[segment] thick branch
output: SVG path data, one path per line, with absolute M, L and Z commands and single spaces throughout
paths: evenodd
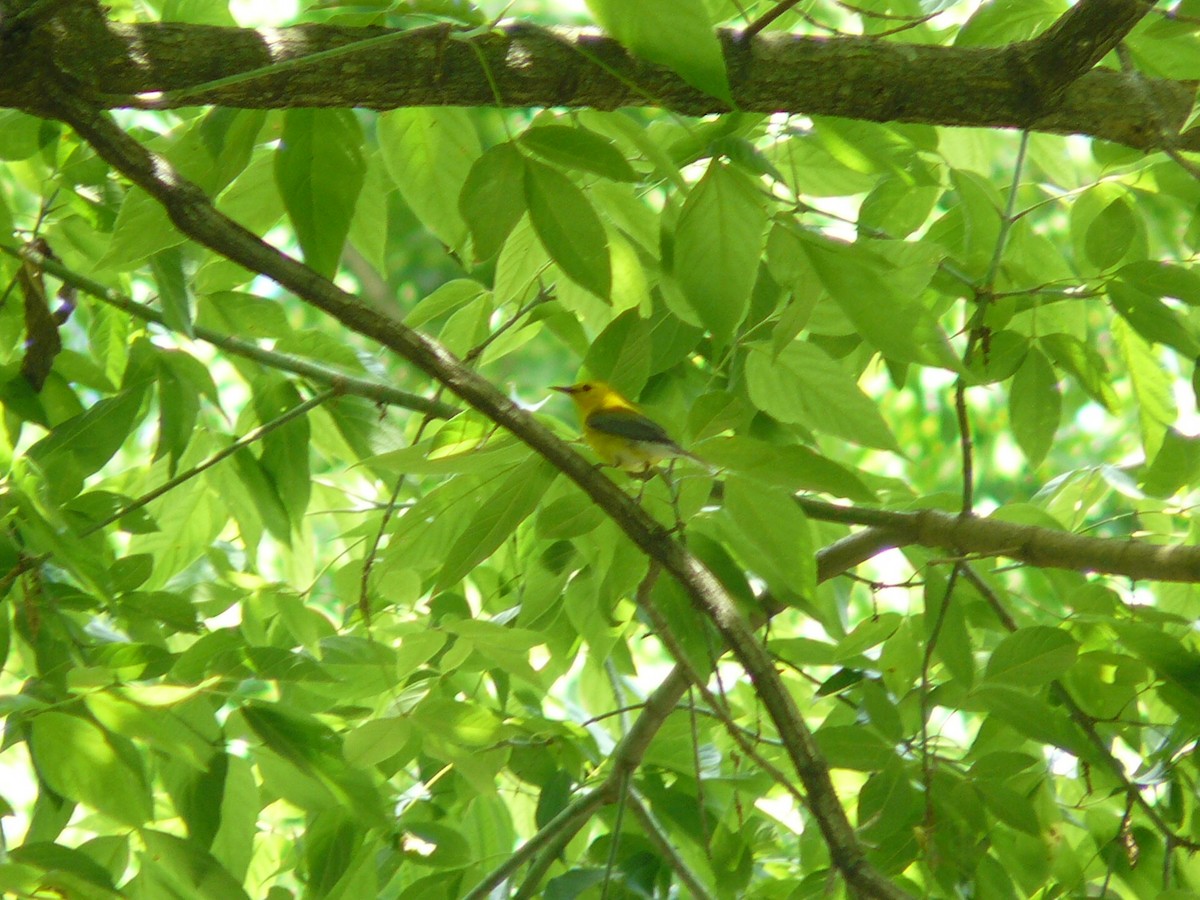
M 175 107 L 207 104 L 258 108 L 359 106 L 380 109 L 415 106 L 589 107 L 608 110 L 631 106 L 655 106 L 694 116 L 726 110 L 721 102 L 691 87 L 672 72 L 633 57 L 618 43 L 593 31 L 513 23 L 467 40 L 443 25 L 406 31 L 314 25 L 254 30 L 170 23 L 110 24 L 92 19 L 70 27 L 5 35 L 0 45 L 6 64 L 0 71 L 0 105 L 49 115 L 40 67 L 55 59 L 99 105 Z M 959 126 L 1018 128 L 1091 135 L 1142 149 L 1155 149 L 1162 143 L 1156 120 L 1174 132 L 1186 121 L 1195 93 L 1195 83 L 1148 80 L 1144 95 L 1131 90 L 1126 74 L 1090 67 L 1148 8 L 1137 0 L 1094 0 L 1078 5 L 1039 39 L 1006 47 L 964 48 L 909 44 L 854 37 L 824 39 L 769 32 L 744 41 L 736 31 L 720 32 L 734 98 L 740 109 Z M 1200 149 L 1200 128 L 1177 138 L 1175 149 Z M 229 77 L 266 68 L 266 72 L 228 83 Z M 298 59 L 336 52 L 297 64 Z
M 1194 583 L 1200 582 L 1200 546 L 1179 545 L 1165 546 L 1141 541 L 1091 537 L 1043 527 L 1006 522 L 998 519 L 959 515 L 931 510 L 900 512 L 835 505 L 807 498 L 798 498 L 798 502 L 807 515 L 819 520 L 871 526 L 872 539 L 864 539 L 869 547 L 873 540 L 882 548 L 915 544 L 967 554 L 1007 557 L 1034 566 L 1118 575 L 1137 580 Z
M 1083 0 L 1068 10 L 1049 30 L 1030 43 L 1028 52 L 1024 54 L 1026 70 L 1033 82 L 1041 106 L 1048 108 L 1058 101 L 1070 85 L 1090 70 L 1108 53 L 1113 50 L 1128 33 L 1149 11 L 1152 5 L 1141 0 Z

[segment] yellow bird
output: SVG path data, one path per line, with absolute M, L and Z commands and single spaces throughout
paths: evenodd
M 665 459 L 682 456 L 698 459 L 674 442 L 664 428 L 641 412 L 638 408 L 603 381 L 585 381 L 569 386 L 555 386 L 551 389 L 567 394 L 572 399 L 580 415 L 584 438 L 605 464 L 646 474 L 652 466 Z

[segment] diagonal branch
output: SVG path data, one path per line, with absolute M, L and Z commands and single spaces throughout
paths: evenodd
M 610 480 L 553 433 L 436 342 L 357 301 L 355 297 L 218 212 L 204 193 L 168 163 L 119 129 L 107 115 L 83 100 L 51 70 L 43 73 L 47 108 L 69 125 L 106 161 L 162 204 L 180 232 L 253 271 L 259 272 L 356 332 L 380 342 L 436 380 L 482 414 L 515 435 L 579 485 L 648 557 L 660 563 L 681 585 L 695 606 L 710 617 L 754 683 L 807 793 L 813 815 L 828 846 L 832 861 L 854 891 L 865 897 L 898 898 L 907 896 L 869 863 L 831 781 L 829 770 L 793 698 L 787 691 L 769 655 L 716 577 Z
M 353 375 L 333 367 L 298 356 L 264 348 L 253 342 L 200 325 L 193 325 L 191 336 L 217 347 L 231 354 L 255 361 L 264 366 L 299 375 L 321 384 L 335 386 L 341 394 L 359 396 L 377 403 L 397 406 L 419 412 L 435 418 L 451 418 L 460 411 L 458 407 L 403 390 L 382 382 Z M 28 247 L 20 251 L 0 244 L 0 251 L 16 259 L 31 258 L 47 273 L 111 306 L 139 319 L 167 328 L 165 317 L 158 311 L 80 274 Z
M 651 741 L 677 707 L 692 681 L 684 661 L 680 661 L 646 700 L 637 719 L 609 756 L 610 772 L 603 782 L 591 791 L 576 798 L 564 810 L 486 877 L 466 896 L 465 900 L 482 900 L 522 865 L 560 842 L 565 844 L 605 805 L 615 801 L 620 789 L 640 766 Z M 819 583 L 835 577 L 878 553 L 899 545 L 883 528 L 869 528 L 840 540 L 817 553 L 817 579 Z
M 1022 56 L 1022 67 L 1035 93 L 1037 106 L 1042 109 L 1053 108 L 1072 83 L 1089 71 L 1108 53 L 1113 50 L 1137 23 L 1149 13 L 1154 3 L 1141 0 L 1082 0 L 1060 17 L 1049 29 L 1029 44 Z

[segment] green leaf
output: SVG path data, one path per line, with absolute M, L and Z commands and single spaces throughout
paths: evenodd
M 1142 488 L 1150 496 L 1169 497 L 1181 488 L 1193 481 L 1200 472 L 1200 439 L 1184 436 L 1171 427 L 1166 433 L 1160 449 L 1150 464 L 1142 469 Z
M 531 299 L 540 289 L 550 265 L 550 258 L 545 248 L 539 240 L 528 216 L 524 216 L 517 224 L 505 242 L 497 260 L 493 291 L 498 304 L 513 302 L 524 303 Z M 571 283 L 565 283 L 562 288 L 569 288 Z
M 151 796 L 139 758 L 129 745 L 116 745 L 101 728 L 81 717 L 53 711 L 39 714 L 33 719 L 29 741 L 31 754 L 41 777 L 60 795 L 85 804 L 126 825 L 140 826 L 151 817 Z
M 953 677 L 969 688 L 974 682 L 975 676 L 974 643 L 967 624 L 964 603 L 951 596 L 941 616 L 941 625 L 936 645 L 937 654 Z M 927 622 L 931 610 L 940 610 L 940 605 L 931 604 L 928 593 L 930 586 L 937 582 L 941 592 L 938 598 L 945 597 L 944 583 L 932 581 L 927 582 L 926 607 Z
M 380 152 L 367 154 L 363 185 L 359 193 L 347 240 L 358 253 L 378 271 L 383 272 L 389 270 L 388 253 L 391 245 L 389 231 L 389 210 L 391 194 L 391 185 Z
M 12 862 L 41 870 L 38 885 L 31 885 L 26 896 L 34 896 L 51 892 L 60 896 L 90 900 L 117 900 L 127 895 L 116 890 L 113 878 L 107 870 L 84 851 L 44 841 L 35 841 L 13 848 L 9 856 Z
M 584 367 L 591 375 L 609 381 L 620 393 L 635 398 L 645 385 L 650 373 L 653 351 L 649 325 L 632 309 L 616 317 L 594 340 L 584 360 Z
M 729 469 L 766 484 L 772 484 L 790 491 L 816 491 L 855 500 L 870 502 L 876 499 L 875 493 L 852 471 L 807 447 L 795 445 L 779 446 L 744 436 L 730 436 L 705 441 L 701 453 L 706 461 L 722 469 Z
M 1062 710 L 1051 706 L 1043 699 L 1011 685 L 991 683 L 973 689 L 971 696 L 981 703 L 984 709 L 1021 734 L 1039 743 L 1054 745 L 1091 762 L 1097 755 L 1090 747 L 1083 733 Z
M 865 839 L 876 847 L 881 840 L 905 829 L 911 829 L 921 819 L 922 809 L 921 797 L 913 786 L 910 775 L 896 758 L 890 761 L 864 784 L 858 798 L 858 820 Z
M 619 149 L 608 140 L 596 133 L 585 128 L 576 128 L 556 125 L 529 128 L 520 138 L 522 145 L 548 161 L 564 167 L 592 173 L 613 181 L 630 182 L 638 180 L 638 176 Z
M 674 273 L 692 309 L 719 342 L 727 343 L 746 314 L 764 246 L 764 232 L 767 220 L 764 198 L 759 188 L 742 174 L 717 160 L 713 160 L 702 178 L 691 190 L 681 210 L 675 236 Z
M 209 763 L 214 749 L 210 742 L 199 735 L 191 724 L 184 721 L 172 711 L 143 706 L 109 691 L 98 691 L 88 695 L 86 703 L 88 710 L 98 722 L 115 733 L 142 741 L 196 770 L 203 770 Z
M 875 178 L 848 166 L 829 151 L 815 134 L 809 133 L 776 142 L 767 151 L 768 158 L 782 171 L 793 190 L 814 197 L 842 196 L 869 192 L 877 182 Z
M 274 429 L 263 437 L 260 462 L 292 522 L 300 522 L 307 510 L 312 488 L 312 481 L 309 467 L 311 454 L 310 445 L 311 430 L 309 416 L 305 415 Z M 303 399 L 290 381 L 273 377 L 255 391 L 254 400 L 255 409 L 260 422 L 266 425 L 302 403 Z
M 1056 375 L 1046 358 L 1038 349 L 1032 348 L 1014 376 L 1009 393 L 1009 413 L 1014 436 L 1033 469 L 1043 461 L 1051 446 L 1060 421 L 1062 400 Z
M 367 766 L 376 765 L 394 756 L 405 748 L 413 734 L 412 723 L 406 719 L 390 716 L 365 722 L 347 734 L 345 742 L 345 755 L 348 763 L 355 766 Z
M 159 429 L 159 440 L 155 453 L 155 460 L 169 454 L 173 469 L 192 437 L 200 406 L 199 396 L 192 383 L 178 374 L 165 354 L 160 360 L 158 383 Z
M 1178 639 L 1151 626 L 1138 623 L 1113 621 L 1112 625 L 1121 643 L 1152 668 L 1165 683 L 1158 691 L 1163 699 L 1192 722 L 1200 720 L 1200 654 L 1184 646 Z
M 989 681 L 1022 686 L 1040 686 L 1058 678 L 1074 664 L 1080 646 L 1066 631 L 1048 626 L 1032 625 L 1020 629 L 1004 638 L 992 653 L 986 669 L 986 677 Z
M 292 333 L 285 310 L 279 302 L 245 292 L 223 291 L 204 296 L 200 300 L 197 311 L 197 324 L 222 332 L 235 334 L 245 339 L 266 338 L 279 338 Z
M 110 242 L 102 257 L 97 262 L 97 267 L 124 270 L 133 268 L 155 253 L 184 243 L 185 238 L 175 228 L 161 204 L 139 188 L 131 188 L 125 196 L 113 227 Z
M 290 542 L 292 525 L 287 508 L 283 502 L 277 489 L 265 471 L 260 460 L 247 448 L 241 448 L 232 456 L 237 475 L 246 493 L 246 499 L 252 502 L 254 510 L 262 520 L 262 524 L 278 540 L 284 543 Z
M 1014 828 L 1036 837 L 1041 835 L 1042 828 L 1033 805 L 1028 798 L 1004 785 L 987 780 L 980 780 L 976 784 L 988 808 L 996 815 L 997 819 Z
M 1176 415 L 1171 376 L 1166 372 L 1154 353 L 1153 349 L 1120 318 L 1114 318 L 1111 323 L 1112 334 L 1121 358 L 1125 364 L 1134 396 L 1137 401 L 1137 411 L 1141 426 L 1142 442 L 1148 459 L 1157 454 L 1167 430 L 1175 421 Z
M 1061 7 L 1052 0 L 1020 0 L 1001 7 L 987 5 L 974 10 L 960 32 L 955 43 L 959 46 L 992 46 L 1028 39 L 1042 31 L 1062 14 Z
M 138 416 L 144 394 L 142 388 L 131 388 L 99 401 L 85 412 L 60 424 L 48 435 L 28 449 L 29 456 L 50 472 L 67 467 L 72 475 L 83 478 L 97 471 L 115 454 L 130 435 Z
M 474 245 L 474 255 L 477 260 L 489 259 L 497 253 L 526 210 L 525 189 L 525 157 L 510 143 L 503 143 L 491 148 L 475 161 L 466 177 L 458 203 L 458 210 L 470 231 Z
M 1119 262 L 1130 249 L 1135 235 L 1135 222 L 1134 215 L 1125 197 L 1118 197 L 1106 206 L 1091 222 L 1087 230 L 1085 240 L 1085 249 L 1088 257 L 1099 269 L 1107 269 Z
M 632 0 L 587 0 L 587 5 L 605 31 L 638 56 L 671 69 L 697 88 L 733 106 L 722 49 L 704 5 L 681 0 L 657 0 L 649 4 Z
M 172 247 L 160 251 L 149 258 L 150 263 L 159 291 L 159 298 L 166 326 L 182 333 L 190 338 L 194 337 L 192 317 L 192 298 L 182 269 L 182 254 L 177 247 Z
M 124 556 L 117 560 L 110 569 L 110 576 L 114 592 L 121 593 L 134 590 L 148 579 L 153 572 L 154 558 L 148 554 L 134 554 Z
M 530 161 L 525 166 L 525 197 L 533 227 L 547 252 L 569 278 L 601 298 L 609 298 L 612 278 L 608 240 L 599 217 L 583 193 L 566 177 L 548 166 Z
M 371 825 L 383 824 L 384 819 L 380 798 L 374 786 L 360 770 L 347 767 L 343 754 L 341 741 L 328 727 L 311 716 L 277 705 L 255 702 L 243 706 L 240 711 L 248 725 L 270 750 L 305 774 L 315 779 L 343 804 L 354 810 Z
M 152 829 L 144 829 L 139 834 L 147 849 L 141 865 L 152 873 L 148 880 L 158 885 L 146 896 L 184 896 L 208 900 L 249 900 L 248 895 L 240 884 L 206 849 L 195 842 Z
M 942 192 L 940 185 L 934 184 L 927 185 L 913 184 L 911 176 L 892 176 L 880 180 L 863 201 L 859 211 L 859 226 L 879 231 L 891 238 L 903 238 L 920 228 L 925 222 Z
M 405 318 L 405 324 L 412 328 L 420 328 L 435 319 L 448 313 L 456 312 L 466 307 L 486 292 L 485 288 L 476 281 L 468 279 L 454 279 L 441 285 L 420 301 Z
M 557 471 L 538 456 L 534 456 L 513 470 L 492 494 L 482 500 L 470 523 L 446 552 L 434 590 L 440 591 L 456 583 L 469 573 L 481 562 L 491 555 L 536 508 L 542 497 L 557 476 Z
M 307 894 L 315 899 L 328 896 L 349 868 L 357 850 L 363 844 L 364 830 L 343 810 L 334 808 L 320 811 L 310 819 L 306 833 L 305 859 L 308 873 Z
M 1118 407 L 1117 396 L 1113 388 L 1108 366 L 1103 355 L 1090 345 L 1068 334 L 1057 333 L 1043 336 L 1038 342 L 1058 367 L 1069 373 L 1088 394 L 1110 412 L 1115 412 Z
M 1200 355 L 1200 340 L 1189 323 L 1159 299 L 1130 286 L 1125 281 L 1115 280 L 1109 283 L 1107 291 L 1112 306 L 1140 335 L 1148 341 L 1173 347 L 1185 356 L 1194 358 Z
M 863 393 L 854 379 L 842 366 L 814 344 L 796 341 L 774 357 L 764 345 L 751 345 L 746 364 L 746 382 L 751 400 L 759 408 L 783 422 L 795 423 L 857 443 L 899 453 L 900 449 L 876 404 Z
M 730 477 L 726 481 L 724 508 L 730 527 L 725 530 L 729 543 L 750 569 L 764 579 L 780 598 L 810 598 L 816 588 L 816 565 L 808 519 L 790 497 L 744 478 Z
M 1193 307 L 1200 306 L 1200 274 L 1189 268 L 1161 261 L 1141 260 L 1122 266 L 1116 273 L 1117 278 L 1142 292 L 1158 298 L 1169 297 L 1182 301 Z
M 851 726 L 825 726 L 817 730 L 814 735 L 817 746 L 831 768 L 864 771 L 880 771 L 895 757 L 894 751 L 872 730 L 855 725 Z
M 597 528 L 604 519 L 604 514 L 591 498 L 581 492 L 572 490 L 569 494 L 558 498 L 541 509 L 538 514 L 536 522 L 537 533 L 540 538 L 551 540 L 575 538 L 591 532 Z
M 325 276 L 332 276 L 337 269 L 367 168 L 362 153 L 362 130 L 352 110 L 289 109 L 285 112 L 280 146 L 275 159 L 275 176 L 283 201 L 308 265 Z
M 264 233 L 274 226 L 285 215 L 285 207 L 274 173 L 275 153 L 262 150 L 254 157 L 246 168 L 217 199 L 217 209 L 255 233 Z M 237 285 L 223 285 L 219 288 L 208 286 L 202 287 L 198 276 L 195 288 L 199 290 L 231 289 Z
M 453 108 L 406 108 L 389 111 L 380 117 L 378 132 L 387 170 L 407 204 L 426 227 L 445 244 L 461 250 L 468 230 L 459 211 L 458 201 L 471 168 L 480 155 L 479 141 L 471 119 L 465 110 Z
M 42 130 L 45 120 L 14 109 L 7 109 L 0 112 L 0 160 L 11 161 L 24 160 L 34 155 L 42 146 Z
M 898 613 L 883 613 L 862 622 L 837 643 L 834 659 L 848 663 L 865 651 L 880 644 L 895 633 L 904 617 Z
M 946 335 L 930 311 L 910 298 L 922 290 L 937 268 L 929 258 L 906 266 L 893 265 L 879 254 L 858 245 L 849 245 L 787 229 L 777 229 L 777 253 L 798 252 L 804 254 L 829 294 L 862 337 L 891 360 L 958 370 L 960 365 Z M 902 282 L 907 282 L 902 292 L 899 288 Z

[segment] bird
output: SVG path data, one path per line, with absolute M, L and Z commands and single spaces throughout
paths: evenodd
M 580 414 L 584 438 L 604 464 L 647 476 L 652 467 L 663 460 L 680 457 L 701 461 L 677 444 L 662 426 L 641 412 L 639 408 L 605 382 L 593 380 L 566 386 L 552 386 L 552 390 L 568 394 Z

